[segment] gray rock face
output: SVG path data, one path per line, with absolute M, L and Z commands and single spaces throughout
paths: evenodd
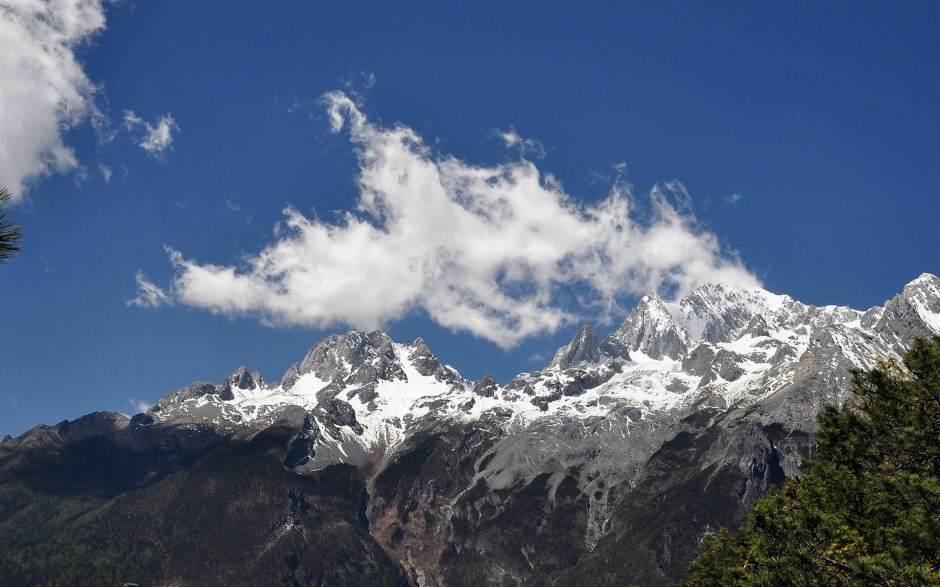
M 661 359 L 665 358 L 678 359 L 685 354 L 687 346 L 686 335 L 674 321 L 664 302 L 655 293 L 644 297 L 619 329 L 605 340 L 602 347 L 609 356 L 623 356 L 623 351 L 629 352 L 638 351 L 653 359 Z
M 282 378 L 281 383 L 282 388 L 289 390 L 293 387 L 296 382 L 300 377 L 299 363 L 294 363 L 287 370 Z
M 915 338 L 933 335 L 938 323 L 927 324 L 930 317 L 940 315 L 940 278 L 925 274 L 906 286 L 902 292 L 887 302 L 872 330 L 893 342 L 896 351 L 909 347 Z
M 701 337 L 704 341 L 715 343 L 736 339 L 738 333 L 746 328 L 754 317 L 752 303 L 747 292 L 728 287 L 722 284 L 707 284 L 698 288 L 687 298 L 680 303 L 683 310 L 700 323 Z
M 263 383 L 260 378 L 256 381 L 255 377 L 248 370 L 246 366 L 240 366 L 228 379 L 232 386 L 241 389 L 252 389 L 256 387 L 260 387 Z
M 299 365 L 298 371 L 299 375 L 312 373 L 322 380 L 330 382 L 341 381 L 352 383 L 363 384 L 376 380 L 390 381 L 407 379 L 401 367 L 390 338 L 382 330 L 370 333 L 350 332 L 344 335 L 332 335 L 323 340 L 311 349 Z
M 477 395 L 490 398 L 494 397 L 499 388 L 499 386 L 495 380 L 491 376 L 487 375 L 473 386 L 473 392 Z
M 216 392 L 220 399 L 224 401 L 230 401 L 234 399 L 233 389 L 239 389 L 250 390 L 262 386 L 255 379 L 245 366 L 240 366 L 233 374 L 216 385 Z
M 712 356 L 700 383 L 700 386 L 707 385 L 721 379 L 728 382 L 735 381 L 744 375 L 744 371 L 740 366 L 744 359 L 740 356 L 732 352 L 725 349 L 721 349 Z
M 117 433 L 125 428 L 131 420 L 126 416 L 112 412 L 94 412 L 73 420 L 66 420 L 56 425 L 55 431 L 62 440 L 69 442 L 74 442 L 98 436 L 105 436 L 112 437 Z
M 216 386 L 210 383 L 199 381 L 191 384 L 185 387 L 170 393 L 154 404 L 148 411 L 150 413 L 158 413 L 165 410 L 176 407 L 188 400 L 216 393 Z
M 357 421 L 355 411 L 349 403 L 335 398 L 319 403 L 313 412 L 317 420 L 335 428 L 342 427 L 347 427 L 358 434 L 362 434 L 363 430 Z
M 442 366 L 436 357 L 431 351 L 423 339 L 419 337 L 408 346 L 412 347 L 408 357 L 419 373 L 426 376 L 431 376 L 436 374 Z
M 206 382 L 196 382 L 169 394 L 156 403 L 149 409 L 147 413 L 156 414 L 161 412 L 176 410 L 188 400 L 200 398 L 205 396 L 216 395 L 222 402 L 234 400 L 233 389 L 251 390 L 259 388 L 264 384 L 259 374 L 252 375 L 245 366 L 241 366 L 231 375 L 217 384 L 213 384 Z
M 713 346 L 707 343 L 705 343 L 696 347 L 682 359 L 682 371 L 691 375 L 699 377 L 703 377 L 707 372 L 715 356 L 715 351 Z
M 287 468 L 295 468 L 305 464 L 317 454 L 314 447 L 319 435 L 319 430 L 307 415 L 304 419 L 298 432 L 288 445 L 287 450 L 282 462 Z
M 559 349 L 548 368 L 564 369 L 583 364 L 592 364 L 600 361 L 601 355 L 596 332 L 588 322 L 577 333 L 570 344 Z
M 749 321 L 744 331 L 743 335 L 746 335 L 754 337 L 770 337 L 770 332 L 766 320 L 762 315 L 757 314 Z
M 464 380 L 457 371 L 451 367 L 441 364 L 437 358 L 431 351 L 423 339 L 419 338 L 407 345 L 409 347 L 407 358 L 420 374 L 426 376 L 433 376 L 438 381 L 454 385 Z

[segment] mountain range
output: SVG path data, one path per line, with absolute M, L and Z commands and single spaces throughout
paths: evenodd
M 703 535 L 739 523 L 749 504 L 800 469 L 800 462 L 813 456 L 816 417 L 824 405 L 852 406 L 852 371 L 897 358 L 918 337 L 940 334 L 940 278 L 924 273 L 883 305 L 863 311 L 840 306 L 817 307 L 765 291 L 707 283 L 675 303 L 647 294 L 614 332 L 602 337 L 586 323 L 542 370 L 521 373 L 502 385 L 489 376 L 474 382 L 437 359 L 422 339 L 397 343 L 383 331 L 336 334 L 319 341 L 275 383 L 242 366 L 219 383 L 197 382 L 166 395 L 142 415 L 99 412 L 52 426 L 42 425 L 0 444 L 0 574 L 15 584 L 265 585 L 668 585 L 681 577 Z

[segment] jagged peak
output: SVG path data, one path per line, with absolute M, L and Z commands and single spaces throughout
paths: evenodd
M 682 327 L 674 321 L 673 309 L 654 292 L 643 297 L 618 330 L 604 339 L 600 349 L 610 357 L 629 357 L 629 352 L 638 351 L 654 359 L 660 359 L 667 357 L 675 359 L 685 352 L 687 336 Z
M 618 330 L 599 343 L 593 324 L 585 323 L 542 372 L 523 373 L 501 388 L 491 376 L 475 382 L 462 378 L 453 368 L 441 364 L 421 336 L 409 342 L 396 342 L 384 331 L 352 331 L 325 337 L 310 349 L 303 362 L 291 367 L 272 396 L 293 390 L 278 402 L 320 402 L 327 398 L 349 400 L 362 417 L 387 417 L 401 425 L 411 413 L 424 414 L 464 406 L 465 394 L 476 401 L 475 411 L 460 407 L 462 417 L 493 408 L 494 403 L 510 405 L 536 397 L 561 402 L 550 410 L 571 408 L 562 398 L 577 395 L 617 377 L 611 388 L 616 394 L 632 388 L 634 379 L 662 371 L 662 387 L 673 394 L 697 389 L 689 377 L 704 377 L 713 369 L 718 379 L 698 381 L 712 393 L 725 393 L 725 383 L 759 372 L 766 365 L 782 363 L 767 377 L 782 378 L 792 362 L 777 360 L 785 354 L 803 354 L 808 335 L 836 327 L 867 331 L 886 341 L 885 347 L 897 341 L 899 345 L 928 326 L 940 333 L 932 318 L 940 315 L 931 305 L 940 295 L 932 286 L 940 280 L 927 273 L 904 288 L 909 294 L 896 296 L 892 311 L 872 310 L 863 317 L 860 312 L 835 306 L 819 308 L 756 288 L 739 288 L 720 283 L 702 285 L 681 301 L 669 301 L 654 292 L 641 298 Z M 161 401 L 152 411 L 175 406 L 187 411 L 208 404 L 221 404 L 222 414 L 237 412 L 248 419 L 267 412 L 242 410 L 241 405 L 263 405 L 264 387 L 253 393 L 240 393 L 236 388 L 261 379 L 240 366 L 228 379 L 228 394 L 210 384 L 194 384 Z M 651 396 L 657 406 L 673 401 Z M 604 406 L 597 402 L 588 411 L 603 412 Z M 404 406 L 414 400 L 418 409 Z M 215 412 L 207 408 L 202 411 L 214 417 Z
M 755 337 L 766 337 L 770 335 L 768 325 L 763 315 L 761 314 L 756 314 L 750 320 L 742 333 L 742 336 L 749 335 Z
M 935 297 L 940 295 L 940 278 L 929 273 L 922 273 L 919 277 L 905 285 L 900 295 L 910 298 L 914 298 Z
M 411 342 L 403 345 L 408 350 L 407 357 L 416 370 L 422 375 L 427 376 L 438 374 L 443 375 L 443 367 L 438 359 L 420 336 Z
M 916 279 L 905 286 L 901 295 L 911 298 L 919 299 L 926 302 L 928 298 L 936 298 L 940 297 L 940 278 L 928 273 L 924 273 Z
M 904 289 L 911 287 L 916 287 L 925 284 L 933 285 L 937 286 L 940 285 L 940 278 L 930 273 L 925 272 L 907 284 Z
M 885 333 L 899 341 L 900 345 L 899 349 L 908 346 L 916 336 L 927 336 L 940 331 L 940 278 L 928 273 L 924 273 L 906 285 L 902 291 L 887 302 L 874 327 L 876 331 Z
M 677 303 L 677 320 L 687 333 L 689 342 L 695 344 L 704 341 L 713 342 L 729 342 L 743 335 L 754 318 L 760 315 L 769 327 L 782 323 L 802 322 L 818 313 L 815 307 L 794 301 L 791 297 L 772 293 L 760 287 L 743 288 L 722 283 L 706 283 L 692 291 L 688 296 Z M 834 313 L 837 307 L 824 309 L 826 313 Z
M 432 356 L 434 355 L 423 338 L 419 336 L 411 342 L 404 344 L 405 347 L 409 348 L 409 356 L 417 356 L 428 355 Z
M 375 359 L 389 363 L 397 363 L 398 359 L 392 339 L 386 332 L 379 330 L 368 333 L 357 331 L 350 331 L 344 334 L 334 334 L 322 339 L 311 348 L 299 365 L 298 374 L 302 376 L 312 372 L 325 381 L 334 381 L 349 376 L 356 366 L 365 361 Z
M 253 389 L 262 385 L 260 378 L 260 374 L 256 372 L 254 373 L 250 372 L 246 366 L 242 365 L 237 368 L 225 381 L 227 381 L 233 386 L 240 389 Z
M 618 330 L 618 332 L 623 332 L 629 329 L 631 325 L 641 320 L 647 323 L 670 324 L 676 326 L 674 316 L 666 302 L 657 293 L 651 293 L 642 297 L 638 303 L 629 314 L 627 318 Z
M 498 383 L 489 375 L 486 375 L 479 381 L 474 384 L 472 389 L 474 394 L 486 397 L 495 397 L 499 387 Z
M 600 350 L 597 339 L 597 333 L 589 322 L 583 325 L 575 335 L 570 343 L 557 351 L 549 367 L 564 369 L 573 366 L 586 363 L 590 364 L 598 362 L 601 357 Z

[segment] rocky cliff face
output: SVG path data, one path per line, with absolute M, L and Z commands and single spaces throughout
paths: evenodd
M 360 517 L 369 534 L 411 583 L 420 585 L 541 584 L 667 584 L 678 577 L 694 555 L 695 544 L 705 532 L 736 524 L 747 506 L 781 480 L 798 472 L 801 459 L 811 455 L 817 416 L 823 405 L 851 403 L 851 368 L 866 368 L 899 354 L 916 337 L 940 333 L 940 278 L 924 274 L 883 306 L 861 311 L 836 306 L 816 307 L 759 289 L 743 290 L 710 283 L 675 304 L 651 295 L 644 298 L 616 331 L 600 340 L 592 325 L 585 325 L 542 371 L 523 372 L 502 386 L 489 377 L 474 383 L 439 361 L 421 339 L 399 344 L 382 332 L 335 334 L 318 343 L 276 383 L 269 384 L 243 366 L 219 384 L 195 383 L 164 397 L 149 412 L 129 420 L 101 414 L 31 432 L 0 444 L 0 461 L 10 467 L 24 451 L 65 446 L 97 435 L 128 451 L 169 450 L 182 455 L 227 442 L 248 442 L 275 429 L 286 436 L 277 457 L 282 467 L 302 475 L 319 475 L 338 466 L 354 466 L 365 483 Z M 152 482 L 143 476 L 131 487 Z

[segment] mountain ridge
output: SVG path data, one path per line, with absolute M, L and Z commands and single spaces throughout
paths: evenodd
M 348 516 L 368 526 L 369 534 L 414 585 L 525 584 L 625 583 L 666 584 L 682 574 L 702 533 L 737 523 L 747 506 L 785 478 L 798 473 L 801 460 L 811 455 L 817 415 L 824 404 L 851 405 L 852 368 L 866 368 L 899 354 L 915 337 L 940 333 L 940 278 L 924 273 L 883 305 L 863 311 L 840 306 L 814 306 L 756 288 L 745 290 L 709 283 L 682 300 L 668 302 L 646 295 L 615 331 L 602 338 L 586 323 L 542 370 L 522 372 L 501 386 L 489 376 L 474 382 L 439 360 L 421 338 L 400 344 L 381 331 L 334 334 L 319 341 L 274 384 L 243 366 L 218 383 L 196 382 L 166 395 L 145 413 L 132 418 L 100 412 L 53 426 L 41 426 L 0 444 L 0 471 L 14 471 L 27 453 L 64 451 L 98 438 L 122 454 L 157 454 L 159 463 L 124 478 L 124 491 L 135 491 L 189 470 L 191 457 L 227 443 L 254 443 L 273 434 L 279 448 L 268 449 L 286 471 L 306 476 L 354 466 L 364 486 L 362 507 Z

